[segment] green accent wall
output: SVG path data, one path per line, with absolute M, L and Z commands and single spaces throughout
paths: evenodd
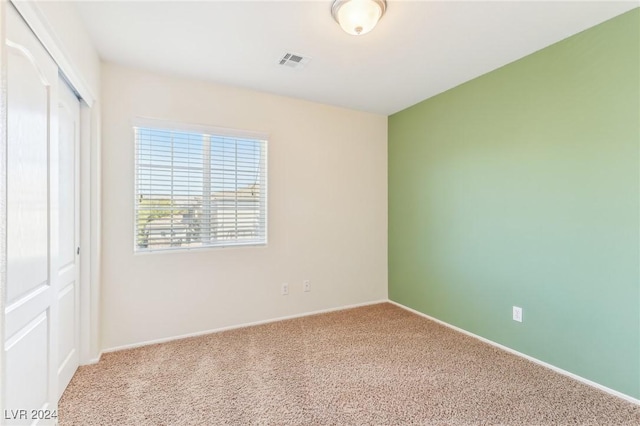
M 392 300 L 638 399 L 640 394 L 640 9 L 633 10 L 393 115 L 389 119 L 389 296 Z M 511 319 L 513 305 L 523 307 L 523 323 Z

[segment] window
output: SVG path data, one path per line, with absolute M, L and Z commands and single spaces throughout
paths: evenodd
M 267 144 L 266 136 L 222 130 L 217 131 L 198 127 L 168 126 L 135 126 L 135 246 L 135 251 L 145 251 L 240 245 L 255 245 L 266 244 L 267 214 L 266 158 Z

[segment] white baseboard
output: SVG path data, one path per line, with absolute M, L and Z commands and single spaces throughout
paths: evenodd
M 90 365 L 99 363 L 100 360 L 102 356 L 103 352 L 100 352 L 96 358 L 89 359 L 85 364 L 81 364 L 84 365 Z
M 640 406 L 640 400 L 592 381 L 530 356 L 503 345 L 450 324 L 413 309 L 391 300 L 388 302 L 401 308 L 428 319 L 459 332 L 474 338 L 510 353 L 526 359 L 530 361 L 566 376 L 612 395 L 623 399 Z
M 379 300 L 326 309 L 280 317 L 235 325 L 207 330 L 164 338 L 151 340 L 104 349 L 99 356 L 106 353 L 135 348 L 154 344 L 163 343 L 193 337 L 226 331 L 271 323 L 286 320 L 326 313 L 384 303 L 388 302 L 387 298 Z

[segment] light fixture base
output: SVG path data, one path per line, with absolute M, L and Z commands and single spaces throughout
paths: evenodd
M 361 0 L 334 0 L 331 7 L 331 14 L 335 21 L 342 27 L 344 31 L 352 35 L 359 35 L 364 34 L 372 30 L 385 13 L 387 6 L 386 0 L 369 0 L 367 1 L 378 6 L 380 10 L 380 14 L 377 20 L 365 30 L 362 25 L 358 25 L 347 27 L 345 23 L 340 21 L 340 9 L 350 3 Z

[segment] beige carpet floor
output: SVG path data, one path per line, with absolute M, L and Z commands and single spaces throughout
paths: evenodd
M 640 425 L 640 407 L 595 389 L 394 306 L 385 303 L 371 306 L 268 324 L 107 354 L 96 365 L 80 367 L 62 398 L 59 409 L 60 425 L 415 425 L 545 425 L 549 424 Z

